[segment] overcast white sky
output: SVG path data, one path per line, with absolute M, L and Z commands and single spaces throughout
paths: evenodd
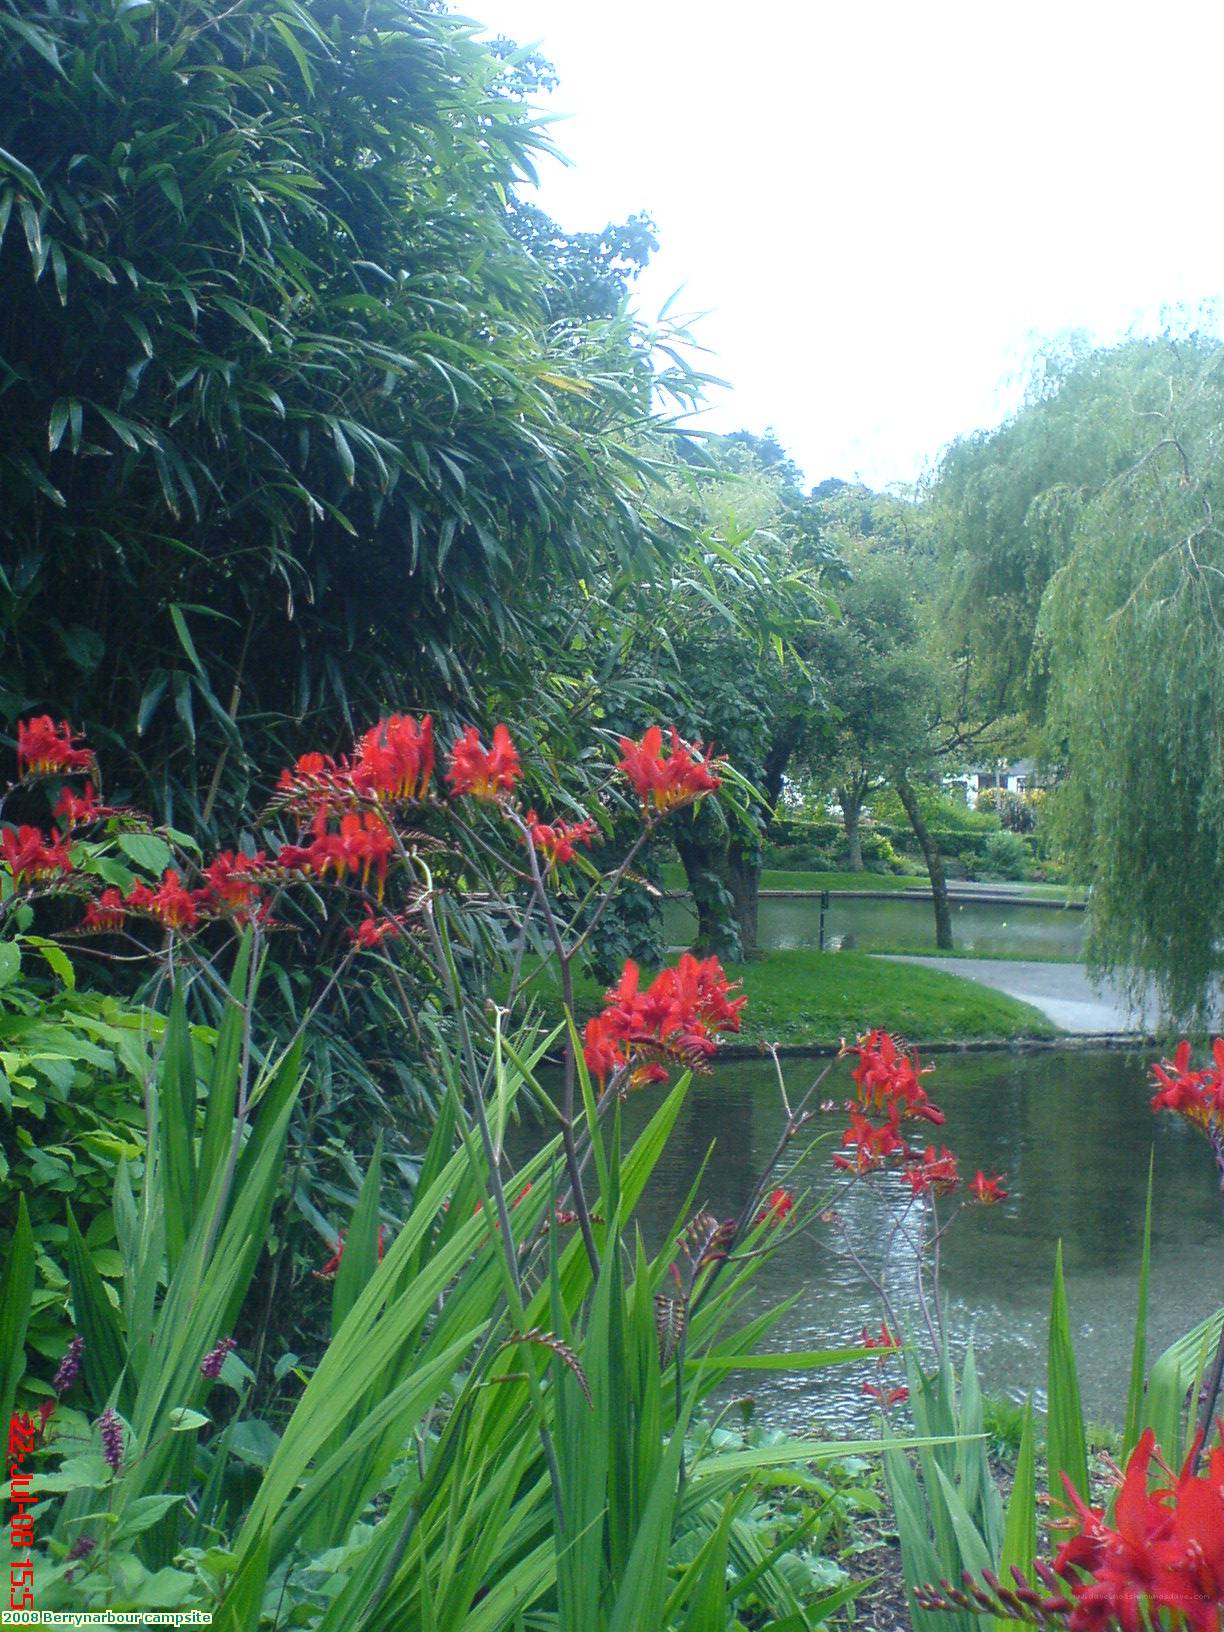
M 738 0 L 457 0 L 456 8 L 522 43 L 538 42 L 562 77 L 548 110 L 568 116 L 553 129 L 573 168 L 546 167 L 537 201 L 569 230 L 593 229 L 642 209 L 654 216 L 662 246 L 641 286 L 640 305 L 650 312 L 683 284 L 678 311 L 706 314 L 696 332 L 715 355 L 706 365 L 732 383 L 703 421 L 712 429 L 773 427 L 813 482 L 833 474 L 878 484 L 911 479 L 958 433 L 996 422 L 1015 401 L 1015 377 L 1036 335 L 1082 326 L 1104 339 L 1157 321 L 1161 307 L 1224 294 L 1224 212 L 1221 208 L 1220 62 L 1224 59 L 1224 9 L 1214 0 L 1134 6 L 1090 0 L 872 0 Z

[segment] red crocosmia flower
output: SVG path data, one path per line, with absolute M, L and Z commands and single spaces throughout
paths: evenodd
M 690 744 L 682 740 L 674 727 L 669 728 L 670 740 L 668 751 L 664 754 L 661 728 L 654 724 L 637 743 L 626 737 L 619 739 L 622 757 L 618 764 L 643 802 L 644 812 L 652 806 L 661 813 L 693 802 L 722 785 L 714 770 L 724 759 L 704 756 L 700 741 Z
M 1117 1624 L 1129 1632 L 1167 1623 L 1192 1632 L 1219 1632 L 1224 1594 L 1224 1449 L 1213 1449 L 1206 1475 L 1193 1475 L 1198 1442 L 1173 1486 L 1148 1492 L 1151 1461 L 1164 1468 L 1150 1428 L 1134 1447 L 1123 1478 L 1112 1526 L 1105 1522 L 1103 1510 L 1086 1506 L 1064 1473 L 1063 1481 L 1081 1530 L 1060 1549 L 1053 1566 L 1071 1585 L 1073 1607 L 1067 1624 L 1072 1632 L 1091 1632 Z
M 230 851 L 221 851 L 204 870 L 205 888 L 202 895 L 208 905 L 240 910 L 248 909 L 261 898 L 258 886 L 252 876 L 266 870 L 268 864 L 265 853 L 261 851 L 251 856 Z
M 283 869 L 312 872 L 325 880 L 332 871 L 338 880 L 350 873 L 360 874 L 362 886 L 367 886 L 372 870 L 377 878 L 377 894 L 381 901 L 389 861 L 394 849 L 394 838 L 381 817 L 376 811 L 348 812 L 341 817 L 338 833 L 326 832 L 327 810 L 319 811 L 315 824 L 316 837 L 309 846 L 283 845 L 278 853 L 275 863 Z
M 356 795 L 347 768 L 327 755 L 314 751 L 300 756 L 292 769 L 281 770 L 272 807 L 292 811 L 305 817 L 355 803 Z
M 643 1080 L 661 1080 L 662 1062 L 651 1057 L 661 1051 L 694 1069 L 716 1050 L 716 1034 L 738 1030 L 745 997 L 735 998 L 717 957 L 700 960 L 685 952 L 675 967 L 662 970 L 644 992 L 637 964 L 627 959 L 619 983 L 606 993 L 607 1007 L 586 1026 L 583 1054 L 589 1071 L 605 1085 L 608 1076 L 629 1066 L 635 1053 L 645 1055 L 650 1064 L 640 1063 L 630 1076 L 631 1085 Z
M 173 869 L 166 869 L 161 887 L 152 894 L 146 910 L 168 928 L 176 930 L 195 927 L 198 920 L 198 902 L 194 894 L 184 887 L 179 873 Z
M 910 1185 L 914 1195 L 918 1196 L 932 1191 L 940 1196 L 954 1192 L 959 1183 L 956 1159 L 944 1145 L 937 1156 L 934 1145 L 929 1145 L 920 1156 L 915 1151 L 913 1164 L 906 1166 L 903 1176 Z
M 666 1067 L 659 1063 L 653 1063 L 636 1067 L 629 1073 L 628 1086 L 632 1089 L 642 1088 L 655 1084 L 666 1083 L 669 1079 L 669 1073 Z
M 155 891 L 143 883 L 136 883 L 121 903 L 125 910 L 152 917 L 166 928 L 177 930 L 195 928 L 198 922 L 200 904 L 196 895 L 185 888 L 178 872 L 173 869 L 166 869 L 161 886 Z
M 788 1189 L 779 1187 L 771 1190 L 766 1199 L 766 1204 L 756 1215 L 754 1223 L 758 1225 L 767 1223 L 774 1225 L 783 1223 L 794 1207 L 794 1196 Z
M 461 738 L 452 746 L 446 779 L 454 796 L 469 794 L 483 800 L 495 801 L 504 793 L 510 792 L 521 773 L 518 753 L 504 724 L 499 724 L 494 729 L 491 749 L 485 749 L 475 726 L 467 726 Z
M 402 931 L 400 922 L 395 917 L 375 918 L 371 909 L 367 906 L 365 916 L 355 929 L 350 931 L 352 938 L 360 949 L 366 951 L 376 951 L 385 940 L 399 937 Z
M 873 1337 L 866 1327 L 862 1328 L 860 1347 L 885 1351 L 899 1350 L 901 1346 L 900 1340 L 889 1331 L 886 1322 L 882 1322 L 879 1337 Z
M 620 1041 L 613 1033 L 602 1015 L 593 1017 L 587 1022 L 584 1033 L 583 1056 L 588 1072 L 602 1083 L 625 1064 L 626 1056 Z
M 114 932 L 122 929 L 125 918 L 124 902 L 119 890 L 114 887 L 105 888 L 98 899 L 88 903 L 80 928 L 86 932 Z
M 931 1068 L 920 1068 L 915 1057 L 899 1049 L 889 1033 L 875 1029 L 849 1048 L 843 1047 L 843 1053 L 858 1054 L 858 1064 L 851 1074 L 860 1105 L 864 1110 L 886 1111 L 891 1113 L 895 1106 L 900 1116 L 922 1118 L 940 1126 L 945 1120 L 943 1113 L 929 1101 L 917 1078 Z
M 905 1385 L 886 1390 L 875 1384 L 866 1381 L 863 1385 L 863 1393 L 877 1400 L 883 1410 L 887 1411 L 897 1404 L 903 1403 L 909 1398 L 909 1390 Z
M 111 813 L 110 807 L 99 805 L 96 800 L 95 790 L 92 782 L 87 782 L 79 795 L 65 785 L 53 810 L 53 817 L 68 829 L 86 826 Z
M 394 840 L 386 825 L 375 812 L 349 813 L 341 817 L 338 847 L 334 850 L 338 871 L 360 872 L 362 887 L 367 886 L 372 869 L 377 877 L 377 894 L 381 901 L 389 860 L 394 850 Z
M 72 743 L 77 737 L 67 722 L 54 722 L 49 715 L 18 723 L 17 733 L 18 778 L 82 772 L 93 769 L 95 762 L 93 752 L 87 748 L 73 748 Z
M 37 885 L 72 871 L 72 864 L 66 842 L 57 829 L 49 837 L 36 827 L 22 826 L 16 829 L 6 829 L 0 836 L 0 863 L 10 868 L 15 889 L 29 883 Z
M 1224 1038 L 1217 1038 L 1213 1044 L 1211 1065 L 1196 1071 L 1190 1069 L 1191 1049 L 1189 1042 L 1184 1040 L 1177 1047 L 1173 1062 L 1163 1061 L 1151 1069 L 1159 1087 L 1151 1102 L 1153 1111 L 1168 1109 L 1181 1115 L 1211 1139 L 1224 1127 Z
M 990 1205 L 1006 1199 L 1008 1193 L 1002 1186 L 1002 1176 L 998 1175 L 988 1180 L 979 1169 L 974 1178 L 968 1185 L 968 1189 L 973 1198 L 981 1204 Z
M 419 723 L 411 716 L 395 714 L 379 722 L 359 739 L 351 771 L 352 785 L 364 796 L 394 801 L 424 799 L 434 770 L 435 758 L 431 717 L 426 716 Z
M 580 843 L 589 847 L 597 831 L 596 822 L 589 818 L 577 823 L 558 822 L 550 825 L 542 823 L 534 809 L 528 811 L 525 821 L 531 840 L 537 852 L 545 857 L 550 868 L 572 861 L 575 855 L 574 845 Z
M 834 1164 L 838 1169 L 862 1174 L 880 1167 L 891 1156 L 908 1154 L 908 1148 L 898 1131 L 898 1120 L 894 1117 L 878 1127 L 856 1111 L 851 1111 L 850 1125 L 843 1134 L 841 1151 L 833 1157 Z

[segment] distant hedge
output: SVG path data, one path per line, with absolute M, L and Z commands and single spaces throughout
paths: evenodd
M 791 818 L 775 818 L 769 831 L 773 846 L 780 850 L 792 848 L 826 848 L 845 844 L 845 829 L 840 822 L 814 822 Z M 952 858 L 971 856 L 976 859 L 982 857 L 994 830 L 983 832 L 970 832 L 933 828 L 932 833 L 941 855 Z M 895 848 L 915 855 L 919 850 L 912 828 L 874 822 L 861 828 L 864 841 L 872 834 L 889 840 Z M 1037 859 L 1038 852 L 1034 835 L 1019 835 L 1032 858 Z

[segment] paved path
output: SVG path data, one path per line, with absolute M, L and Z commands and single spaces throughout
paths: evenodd
M 1136 1016 L 1116 982 L 1104 981 L 1098 986 L 1090 981 L 1085 968 L 1079 964 L 963 958 L 925 958 L 917 956 L 887 955 L 890 961 L 901 961 L 943 970 L 978 982 L 1038 1008 L 1059 1028 L 1074 1035 L 1154 1030 L 1158 1016 L 1156 1005 L 1148 1001 Z

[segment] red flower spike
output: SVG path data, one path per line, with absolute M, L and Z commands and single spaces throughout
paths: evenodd
M 223 850 L 202 870 L 206 885 L 200 893 L 201 904 L 212 911 L 220 908 L 247 911 L 260 900 L 259 887 L 250 875 L 265 871 L 268 865 L 265 853 L 261 851 L 252 856 Z
M 7 866 L 12 874 L 14 888 L 18 889 L 27 884 L 41 884 L 72 871 L 72 864 L 66 842 L 58 830 L 53 830 L 49 837 L 36 827 L 22 826 L 16 829 L 6 829 L 0 836 L 0 864 Z
M 468 726 L 459 740 L 452 746 L 446 779 L 454 796 L 469 794 L 481 800 L 495 801 L 505 793 L 509 793 L 521 774 L 518 754 L 504 724 L 498 724 L 494 729 L 491 749 L 485 750 L 475 726 Z
M 904 1169 L 903 1177 L 908 1182 L 915 1197 L 931 1192 L 941 1196 L 954 1192 L 959 1183 L 956 1159 L 944 1145 L 937 1156 L 934 1145 L 928 1145 L 920 1156 L 915 1151 L 913 1163 Z
M 607 1007 L 587 1024 L 584 1040 L 584 1057 L 589 1071 L 605 1085 L 608 1076 L 629 1066 L 635 1053 L 662 1049 L 694 1065 L 715 1052 L 717 1033 L 738 1030 L 745 997 L 734 998 L 718 958 L 699 960 L 685 952 L 675 967 L 662 970 L 643 992 L 636 963 L 627 959 L 618 985 L 606 993 Z M 632 1072 L 630 1082 L 662 1080 L 666 1069 L 655 1059 Z
M 931 1067 L 920 1068 L 917 1058 L 898 1048 L 892 1036 L 884 1031 L 876 1030 L 859 1039 L 857 1044 L 848 1048 L 843 1044 L 842 1053 L 858 1055 L 858 1064 L 851 1074 L 862 1110 L 893 1113 L 894 1107 L 899 1117 L 924 1119 L 941 1126 L 945 1119 L 943 1113 L 929 1101 L 917 1078 Z
M 424 716 L 419 725 L 412 716 L 395 714 L 379 722 L 360 738 L 350 774 L 353 787 L 364 796 L 387 801 L 424 800 L 434 768 L 435 758 L 431 716 Z
M 902 1346 L 900 1340 L 889 1331 L 886 1323 L 882 1321 L 879 1338 L 872 1337 L 867 1328 L 862 1328 L 860 1346 L 866 1348 L 887 1351 L 899 1350 Z
M 124 901 L 117 887 L 107 887 L 97 900 L 89 902 L 83 919 L 79 927 L 84 932 L 108 933 L 122 929 L 125 919 Z
M 589 847 L 597 831 L 595 820 L 589 818 L 577 823 L 558 822 L 551 825 L 542 824 L 533 808 L 528 811 L 525 819 L 532 844 L 550 868 L 572 861 L 575 856 L 574 845 L 580 843 Z
M 895 1116 L 886 1123 L 878 1127 L 856 1111 L 852 1111 L 850 1125 L 843 1134 L 841 1151 L 833 1157 L 834 1166 L 841 1170 L 862 1174 L 880 1168 L 890 1156 L 906 1156 L 908 1148 L 898 1131 L 899 1123 Z M 854 1154 L 846 1153 L 849 1148 Z
M 365 916 L 359 925 L 348 933 L 362 951 L 376 951 L 385 940 L 399 937 L 402 931 L 401 921 L 393 917 L 376 919 L 371 909 L 367 906 Z
M 766 1199 L 766 1204 L 757 1214 L 754 1220 L 755 1225 L 765 1224 L 776 1225 L 784 1223 L 794 1206 L 794 1196 L 788 1189 L 779 1187 L 771 1190 Z
M 68 785 L 63 788 L 53 811 L 53 817 L 67 829 L 87 826 L 111 813 L 110 807 L 99 805 L 96 800 L 95 790 L 92 782 L 87 782 L 79 796 Z
M 618 763 L 643 802 L 643 810 L 648 813 L 651 804 L 657 812 L 666 812 L 694 802 L 721 785 L 721 780 L 714 772 L 724 759 L 703 756 L 701 741 L 689 744 L 681 739 L 674 727 L 669 728 L 670 746 L 664 755 L 661 728 L 654 724 L 637 743 L 626 737 L 619 739 L 622 756 Z
M 200 904 L 195 894 L 184 887 L 179 873 L 173 869 L 166 869 L 161 886 L 155 891 L 143 883 L 136 883 L 121 904 L 125 910 L 151 917 L 167 929 L 176 930 L 193 929 L 198 925 Z
M 1224 1127 L 1224 1038 L 1216 1038 L 1213 1044 L 1211 1065 L 1197 1071 L 1190 1070 L 1191 1050 L 1189 1042 L 1184 1040 L 1177 1047 L 1173 1062 L 1163 1061 L 1151 1069 L 1159 1087 L 1151 1102 L 1152 1111 L 1173 1110 L 1210 1138 Z
M 85 748 L 73 748 L 72 742 L 80 739 L 67 722 L 54 722 L 50 716 L 42 716 L 17 724 L 17 758 L 19 779 L 30 777 L 77 773 L 94 769 L 95 759 L 92 750 Z
M 1150 1463 L 1164 1466 L 1151 1429 L 1147 1429 L 1131 1453 L 1116 1504 L 1114 1526 L 1105 1523 L 1103 1510 L 1087 1506 L 1066 1477 L 1062 1478 L 1081 1530 L 1059 1550 L 1053 1569 L 1070 1583 L 1073 1607 L 1068 1623 L 1071 1632 L 1091 1632 L 1115 1624 L 1130 1632 L 1167 1622 L 1189 1632 L 1220 1632 L 1220 1605 L 1224 1600 L 1224 1449 L 1213 1449 L 1206 1475 L 1193 1475 L 1193 1453 L 1172 1486 L 1148 1492 Z
M 984 1205 L 992 1205 L 1006 1199 L 1008 1193 L 1002 1186 L 1002 1176 L 998 1175 L 988 1180 L 979 1169 L 974 1178 L 968 1185 L 969 1192 L 974 1200 Z
M 886 1390 L 869 1382 L 864 1382 L 863 1387 L 863 1393 L 877 1400 L 882 1410 L 887 1411 L 895 1405 L 905 1402 L 909 1397 L 908 1387 L 901 1386 Z

